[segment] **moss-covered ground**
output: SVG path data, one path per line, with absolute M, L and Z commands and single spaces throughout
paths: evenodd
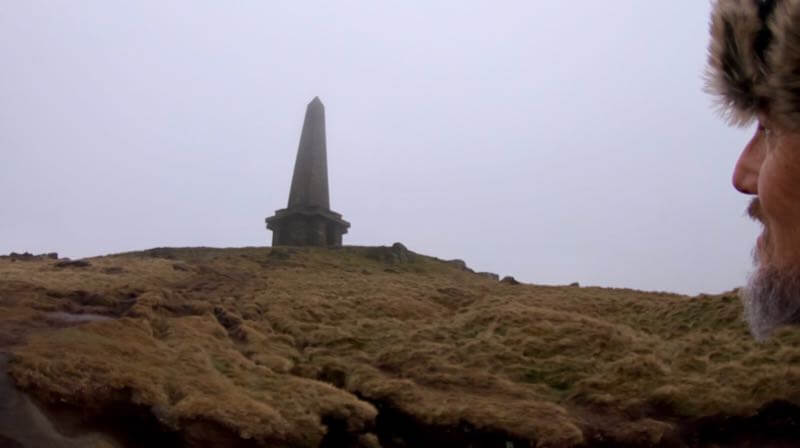
M 205 423 L 261 446 L 315 447 L 330 441 L 333 427 L 353 446 L 413 446 L 414 437 L 388 425 L 412 422 L 417 431 L 447 431 L 451 440 L 469 440 L 469 433 L 542 446 L 621 445 L 650 446 L 678 444 L 687 424 L 718 416 L 752 416 L 764 405 L 779 400 L 800 404 L 800 331 L 786 328 L 765 344 L 753 341 L 741 319 L 741 306 L 734 294 L 695 297 L 621 289 L 504 284 L 437 259 L 412 254 L 409 260 L 393 258 L 390 248 L 339 248 L 157 249 L 88 259 L 90 265 L 57 267 L 57 260 L 12 261 L 0 258 L 0 348 L 11 353 L 10 373 L 18 385 L 44 400 L 101 412 L 122 402 L 144 408 L 165 428 L 179 433 Z M 113 317 L 75 325 L 63 323 L 54 313 L 91 313 Z M 396 417 L 381 422 L 382 412 Z

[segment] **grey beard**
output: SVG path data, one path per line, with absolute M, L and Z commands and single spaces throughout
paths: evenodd
M 746 287 L 739 292 L 745 311 L 745 318 L 755 339 L 759 341 L 765 341 L 774 330 L 781 326 L 793 324 L 800 324 L 800 273 L 781 271 L 773 267 L 759 266 L 756 271 L 752 274 Z

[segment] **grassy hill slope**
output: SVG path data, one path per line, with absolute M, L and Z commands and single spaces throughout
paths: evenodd
M 14 261 L 0 258 L 0 350 L 10 351 L 10 374 L 18 385 L 46 403 L 79 415 L 80 425 L 112 425 L 125 445 L 167 439 L 186 446 L 359 446 L 367 447 L 434 446 L 670 446 L 750 443 L 754 440 L 796 440 L 800 390 L 800 330 L 784 330 L 764 345 L 753 342 L 741 320 L 741 306 L 733 294 L 695 297 L 617 289 L 506 284 L 436 259 L 386 248 L 339 248 L 158 249 L 89 259 L 90 266 L 61 265 L 55 260 Z M 111 316 L 77 324 L 74 314 Z

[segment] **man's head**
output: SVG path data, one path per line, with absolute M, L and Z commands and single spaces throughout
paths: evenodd
M 742 295 L 751 329 L 757 338 L 766 338 L 777 326 L 800 323 L 800 0 L 717 0 L 713 7 L 709 53 L 708 89 L 717 96 L 722 110 L 732 124 L 743 126 L 757 123 L 755 134 L 742 151 L 733 174 L 733 184 L 737 190 L 754 197 L 747 213 L 764 226 L 758 239 L 754 251 L 756 269 Z

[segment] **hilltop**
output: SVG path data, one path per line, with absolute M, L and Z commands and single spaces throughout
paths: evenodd
M 458 447 L 697 446 L 791 446 L 799 441 L 800 395 L 800 330 L 787 329 L 765 344 L 754 343 L 741 319 L 741 307 L 734 293 L 696 297 L 623 289 L 515 284 L 472 272 L 463 266 L 396 248 L 162 248 L 64 263 L 52 257 L 0 258 L 0 354 L 7 353 L 9 378 L 40 405 L 66 438 L 64 446 L 92 432 L 94 446 Z M 0 420 L 0 441 L 14 439 L 14 426 Z

